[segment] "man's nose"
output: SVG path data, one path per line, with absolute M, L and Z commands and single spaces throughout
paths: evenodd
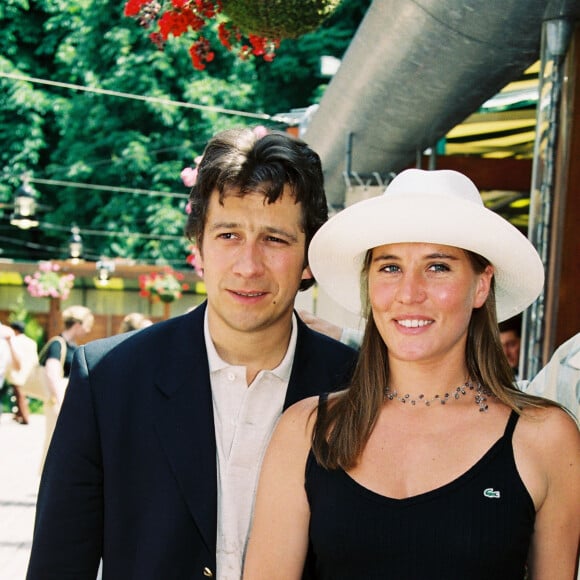
M 245 277 L 251 277 L 259 275 L 263 272 L 264 266 L 263 253 L 257 242 L 252 241 L 248 241 L 241 246 L 237 255 L 234 270 L 236 273 Z

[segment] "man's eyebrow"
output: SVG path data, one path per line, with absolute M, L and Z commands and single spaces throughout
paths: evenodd
M 272 226 L 268 226 L 263 228 L 262 227 L 262 231 L 271 235 L 283 237 L 289 241 L 294 242 L 294 243 L 298 242 L 298 236 L 286 230 Z M 241 223 L 235 222 L 216 222 L 208 225 L 208 231 L 215 231 L 223 229 L 236 229 L 242 227 Z
M 241 224 L 240 224 L 236 222 L 213 222 L 215 223 L 208 224 L 208 230 L 210 231 L 214 231 L 220 229 L 231 229 L 240 227 Z

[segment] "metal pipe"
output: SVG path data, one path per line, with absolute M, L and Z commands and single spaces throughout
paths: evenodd
M 572 23 L 564 17 L 546 20 L 543 24 L 542 30 L 540 82 L 539 91 L 540 97 L 537 109 L 536 134 L 532 175 L 528 236 L 538 251 L 545 267 L 545 271 L 549 273 L 550 242 L 554 218 L 553 214 L 554 186 L 556 175 L 556 162 L 561 94 L 563 79 L 563 62 L 572 34 Z M 522 337 L 522 346 L 520 354 L 519 374 L 522 379 L 531 379 L 536 375 L 545 363 L 543 355 L 547 341 L 552 340 L 553 332 L 546 331 L 548 323 L 546 313 L 555 311 L 548 303 L 558 299 L 559 282 L 556 277 L 550 276 L 540 296 L 523 314 Z

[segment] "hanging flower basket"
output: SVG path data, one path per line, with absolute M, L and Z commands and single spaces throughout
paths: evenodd
M 27 289 L 30 295 L 34 297 L 40 297 L 59 298 L 65 300 L 67 299 L 74 284 L 75 275 L 71 273 L 67 274 L 60 273 L 60 265 L 47 261 L 39 263 L 39 268 L 34 274 L 26 276 L 24 280 L 27 285 Z
M 268 38 L 287 39 L 292 39 L 317 29 L 337 8 L 342 0 L 222 0 L 222 12 L 244 33 Z
M 162 51 L 170 36 L 177 37 L 187 34 L 193 39 L 189 51 L 194 69 L 204 70 L 207 64 L 214 60 L 215 54 L 204 30 L 216 23 L 220 43 L 240 58 L 261 57 L 268 62 L 273 60 L 281 39 L 298 37 L 317 28 L 339 6 L 340 0 L 158 0 L 126 0 L 124 14 L 136 20 L 140 26 L 151 31 L 149 38 Z
M 183 283 L 183 274 L 174 272 L 169 267 L 162 272 L 152 274 L 142 275 L 139 277 L 140 295 L 148 298 L 153 302 L 157 302 L 170 303 L 182 297 L 182 293 L 189 288 L 188 285 Z

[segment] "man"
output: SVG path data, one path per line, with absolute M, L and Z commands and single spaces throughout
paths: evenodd
M 264 450 L 281 411 L 299 399 L 345 385 L 356 353 L 343 345 L 308 329 L 292 311 L 296 293 L 314 284 L 307 262 L 307 248 L 314 233 L 328 217 L 319 157 L 305 144 L 281 132 L 259 137 L 248 129 L 219 133 L 206 147 L 190 197 L 186 234 L 198 244 L 208 300 L 188 314 L 130 333 L 88 344 L 76 353 L 68 389 L 41 481 L 28 579 L 94 579 L 102 556 L 104 579 L 178 579 L 217 577 L 223 580 L 240 579 L 258 474 Z
M 16 401 L 16 411 L 13 418 L 18 422 L 24 425 L 28 424 L 30 411 L 26 395 L 22 392 L 21 388 L 29 374 L 38 361 L 37 345 L 35 341 L 24 334 L 25 324 L 21 321 L 11 321 L 10 328 L 15 332 L 9 343 L 11 352 L 11 362 L 8 371 L 7 378 L 8 382 L 12 387 Z
M 548 362 L 530 382 L 524 385 L 524 389 L 527 393 L 548 398 L 556 401 L 563 405 L 579 419 L 580 415 L 580 331 L 564 342 L 557 348 Z
M 510 366 L 513 370 L 515 379 L 518 380 L 519 376 L 519 365 L 521 341 L 522 316 L 518 315 L 504 321 L 499 324 L 500 336 L 502 347 Z

